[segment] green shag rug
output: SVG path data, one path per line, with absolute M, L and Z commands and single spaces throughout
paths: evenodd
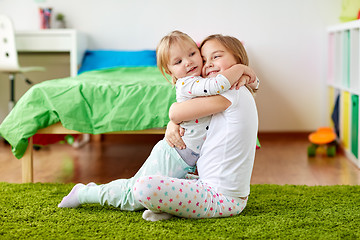
M 241 215 L 235 217 L 212 219 L 191 219 L 173 218 L 167 221 L 153 222 L 144 221 L 141 216 L 143 212 L 124 212 L 112 207 L 96 205 L 87 205 L 74 209 L 61 209 L 56 206 L 61 200 L 72 188 L 74 184 L 44 184 L 40 183 L 32 184 L 18 184 L 0 183 L 0 239 L 146 239 L 305 239 L 353 239 L 360 238 L 360 186 L 320 186 L 312 187 L 306 186 L 252 185 L 252 191 L 246 208 Z

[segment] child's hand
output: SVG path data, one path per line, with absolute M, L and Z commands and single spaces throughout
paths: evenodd
M 243 86 L 249 82 L 250 81 L 250 77 L 246 75 L 242 75 L 239 80 L 232 85 L 230 89 L 234 89 L 238 90 L 241 86 Z
M 254 71 L 249 67 L 245 65 L 241 64 L 236 64 L 221 72 L 224 77 L 227 78 L 231 86 L 232 85 L 233 85 L 240 80 L 241 76 L 245 75 L 249 76 L 250 80 L 249 78 L 248 82 L 252 82 L 256 80 L 256 75 Z M 238 84 L 233 87 L 237 89 L 237 85 L 241 86 L 239 82 Z
M 171 148 L 172 147 L 176 147 L 179 149 L 185 149 L 186 147 L 186 146 L 181 137 L 182 135 L 183 137 L 184 130 L 177 124 L 171 121 L 170 121 L 167 126 L 167 128 L 165 134 L 165 139 Z
M 256 75 L 253 69 L 247 66 L 243 65 L 244 69 L 243 75 L 242 76 L 246 75 L 250 77 L 249 78 L 246 83 L 246 84 L 250 84 L 256 82 Z
M 255 91 L 258 90 L 259 85 L 259 81 L 257 77 L 255 80 L 255 81 L 250 82 L 250 80 L 246 85 L 248 86 Z

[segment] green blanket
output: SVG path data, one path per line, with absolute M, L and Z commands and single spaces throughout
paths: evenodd
M 28 138 L 34 135 L 40 129 L 61 121 L 65 128 L 85 133 L 98 134 L 116 131 L 139 130 L 165 127 L 169 120 L 168 115 L 169 106 L 175 101 L 175 89 L 161 74 L 156 67 L 135 67 L 127 68 L 123 67 L 97 71 L 86 72 L 75 77 L 66 78 L 46 81 L 36 85 L 26 92 L 0 126 L 0 134 L 11 144 L 13 153 L 18 158 L 22 157 L 28 145 Z

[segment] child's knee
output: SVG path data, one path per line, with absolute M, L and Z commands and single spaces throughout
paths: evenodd
M 147 201 L 148 200 L 147 197 L 151 195 L 154 190 L 153 190 L 151 182 L 152 178 L 152 176 L 144 176 L 146 177 L 141 177 L 135 182 L 133 190 L 133 194 L 136 200 L 142 203 Z

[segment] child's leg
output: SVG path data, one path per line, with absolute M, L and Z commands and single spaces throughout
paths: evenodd
M 183 160 L 175 149 L 170 147 L 165 140 L 160 140 L 154 147 L 150 155 L 143 165 L 133 178 L 137 179 L 143 176 L 153 175 L 157 175 L 166 176 L 177 178 L 184 178 L 190 172 L 194 172 L 196 168 L 190 166 Z
M 234 198 L 225 196 L 217 193 L 208 186 L 200 181 L 180 179 L 160 176 L 146 176 L 146 177 L 139 178 L 134 187 L 134 192 L 135 198 L 147 208 L 155 213 L 164 212 L 181 217 L 190 218 L 201 218 L 226 217 L 240 214 L 245 207 L 248 199 Z
M 92 203 L 99 203 L 102 205 L 108 204 L 115 207 L 118 207 L 122 210 L 127 210 L 131 211 L 143 209 L 143 206 L 134 198 L 132 190 L 136 180 L 140 177 L 150 175 L 156 175 L 154 174 L 169 176 L 179 178 L 184 178 L 189 171 L 194 171 L 194 168 L 187 165 L 181 158 L 174 148 L 171 148 L 163 139 L 155 145 L 150 155 L 143 165 L 133 178 L 127 179 L 121 179 L 113 181 L 107 184 L 99 185 L 90 187 L 88 186 L 79 189 L 77 193 L 79 204 Z
M 65 208 L 75 208 L 81 205 L 81 204 L 79 200 L 79 192 L 83 190 L 86 187 L 90 187 L 97 186 L 97 184 L 90 182 L 85 186 L 84 184 L 80 183 L 76 184 L 72 189 L 68 195 L 64 197 L 60 204 L 59 203 L 58 207 Z M 93 202 L 96 203 L 98 202 Z
M 137 179 L 144 176 L 153 175 L 162 175 L 179 178 L 184 178 L 189 171 L 194 171 L 194 168 L 187 165 L 178 154 L 175 149 L 170 147 L 165 140 L 160 140 L 154 147 L 150 155 L 136 174 L 135 176 L 129 179 L 122 179 L 116 180 L 108 184 L 101 185 L 99 190 L 100 204 L 104 205 L 106 203 L 113 206 L 118 207 L 122 210 L 139 210 L 144 208 L 134 197 L 132 190 Z
M 133 211 L 143 209 L 143 206 L 136 201 L 133 196 L 131 189 L 132 189 L 134 182 L 134 178 L 128 179 L 121 179 L 113 181 L 107 184 L 99 185 L 93 184 L 93 183 L 86 185 L 80 183 L 75 185 L 74 187 L 68 195 L 64 197 L 58 207 L 71 208 L 75 208 L 83 204 L 98 204 L 105 205 L 106 203 L 113 206 L 118 207 L 122 210 L 128 210 Z

